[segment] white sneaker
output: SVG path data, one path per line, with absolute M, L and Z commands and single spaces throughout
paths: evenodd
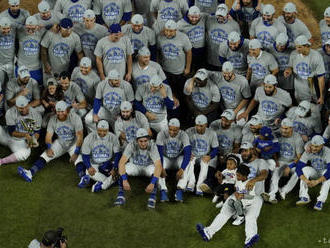
M 217 203 L 215 207 L 217 208 L 221 208 L 223 205 L 224 204 L 222 200 L 221 202 Z
M 280 198 L 283 200 L 287 199 L 286 198 L 286 193 L 280 189 L 279 190 Z
M 244 216 L 239 216 L 232 222 L 233 223 L 231 224 L 236 226 L 240 225 L 244 222 L 245 218 Z
M 216 203 L 218 201 L 219 197 L 220 196 L 215 195 L 212 200 L 212 203 Z

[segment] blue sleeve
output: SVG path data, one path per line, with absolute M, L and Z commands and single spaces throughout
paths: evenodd
M 257 18 L 258 16 L 259 18 L 260 12 L 255 10 L 252 16 L 252 18 L 253 20 Z
M 167 80 L 166 78 L 162 83 L 167 84 L 165 85 L 169 85 L 168 81 Z
M 327 164 L 327 169 L 324 175 L 323 175 L 328 181 L 330 177 L 330 163 Z
M 165 106 L 166 104 L 167 109 L 172 110 L 174 106 L 174 101 L 170 99 L 169 99 L 168 95 L 164 100 Z
M 132 12 L 124 12 L 122 18 L 123 21 L 128 22 L 131 18 Z
M 280 146 L 279 142 L 275 142 L 274 144 L 273 142 L 272 153 L 276 153 L 280 152 Z
M 153 46 L 149 46 L 149 48 L 151 55 L 151 60 L 156 62 L 157 52 L 157 46 L 155 45 L 151 45 Z
M 94 114 L 98 114 L 99 111 L 101 107 L 101 99 L 95 98 L 94 101 L 93 108 L 93 112 Z
M 226 58 L 219 56 L 219 60 L 221 64 L 223 64 L 228 60 Z
M 157 145 L 157 147 L 160 157 L 162 165 L 163 165 L 163 146 L 159 145 Z
M 87 169 L 89 169 L 91 166 L 90 159 L 90 155 L 84 154 L 82 154 L 83 163 L 84 163 Z
M 35 130 L 34 133 L 38 133 L 40 136 L 41 132 L 41 129 L 37 130 Z
M 301 175 L 303 175 L 302 169 L 306 166 L 306 164 L 300 161 L 298 161 L 298 163 L 296 165 L 296 173 L 299 178 Z
M 101 25 L 105 24 L 104 19 L 103 21 L 102 15 L 96 15 L 96 23 L 101 24 Z
M 189 146 L 184 147 L 183 152 L 183 160 L 181 165 L 181 169 L 185 170 L 188 165 L 190 161 L 191 155 L 191 145 L 187 145 Z
M 121 152 L 117 152 L 116 154 L 115 152 L 114 159 L 114 168 L 118 168 L 118 165 L 121 158 Z
M 213 148 L 212 147 L 210 154 L 211 159 L 212 159 L 217 156 L 219 148 L 217 147 Z
M 237 13 L 232 7 L 229 12 L 229 15 L 236 21 L 238 21 L 238 17 L 237 19 L 238 15 Z
M 296 163 L 294 162 L 288 165 L 291 170 L 293 168 L 296 167 Z
M 194 6 L 195 2 L 195 0 L 188 0 L 188 6 L 190 7 Z
M 143 105 L 142 102 L 135 100 L 133 101 L 135 102 L 133 102 L 135 110 L 137 110 L 144 114 L 148 111 L 146 109 Z
M 16 126 L 14 125 L 10 125 L 12 126 L 8 126 L 8 131 L 11 136 L 12 134 L 15 130 Z

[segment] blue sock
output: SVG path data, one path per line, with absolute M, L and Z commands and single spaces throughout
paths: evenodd
M 81 178 L 82 177 L 87 173 L 85 173 L 86 169 L 85 166 L 83 162 L 79 162 L 76 166 L 76 172 L 77 172 L 79 177 Z
M 157 183 L 156 183 L 152 192 L 151 193 L 149 198 L 154 199 L 156 199 L 157 189 L 157 185 L 158 187 Z
M 39 158 L 39 159 L 35 161 L 33 165 L 30 169 L 30 170 L 33 176 L 34 174 L 35 176 L 36 172 L 37 172 L 43 168 L 44 168 L 46 164 L 46 160 L 44 158 L 40 157 Z
M 119 187 L 119 191 L 117 197 L 120 196 L 125 196 L 123 186 L 123 180 L 120 178 L 118 181 Z

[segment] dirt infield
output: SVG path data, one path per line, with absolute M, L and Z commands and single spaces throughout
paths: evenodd
M 320 46 L 320 32 L 318 24 L 318 22 L 314 16 L 313 15 L 312 11 L 300 0 L 291 0 L 291 2 L 295 3 L 297 7 L 298 11 L 298 18 L 300 18 L 307 26 L 311 32 L 313 37 L 314 42 L 313 43 L 313 47 L 317 47 Z M 37 5 L 39 1 L 33 0 L 21 0 L 21 7 L 29 10 L 31 14 L 33 14 L 37 12 Z M 277 16 L 281 14 L 282 13 L 282 9 L 285 4 L 288 1 L 281 1 L 276 0 L 272 1 L 266 1 L 262 3 L 266 4 L 264 3 L 270 3 L 274 5 L 276 9 L 276 14 Z M 7 1 L 5 0 L 0 0 L 0 9 L 1 11 L 5 9 L 6 7 Z M 231 7 L 233 2 L 235 1 L 232 0 L 226 1 L 226 2 L 229 7 Z

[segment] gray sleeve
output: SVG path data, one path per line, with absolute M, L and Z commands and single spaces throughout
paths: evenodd
M 210 144 L 212 148 L 220 147 L 219 146 L 219 145 L 216 133 L 214 132 L 216 131 L 211 130 Z
M 103 55 L 103 41 L 102 39 L 98 41 L 94 51 L 94 55 L 100 57 L 104 56 Z
M 182 142 L 184 147 L 188 146 L 189 145 L 190 145 L 189 137 L 187 133 L 184 131 L 182 131 L 183 133 L 181 137 L 182 137 Z
M 254 97 L 254 100 L 258 102 L 261 101 L 259 99 L 261 91 L 262 90 L 264 89 L 262 87 L 258 87 L 256 90 Z
M 221 99 L 220 93 L 217 86 L 215 84 L 211 84 L 211 89 L 210 87 L 212 96 L 212 102 L 216 102 L 214 103 L 220 102 L 220 97 Z
M 120 119 L 118 119 L 115 121 L 115 125 L 114 129 L 115 135 L 119 137 L 120 133 L 123 131 L 122 127 L 123 127 L 122 123 Z
M 9 111 L 8 109 L 5 115 L 6 123 L 7 126 L 12 126 L 16 125 L 15 119 L 12 115 L 12 112 L 10 108 Z
M 51 32 L 53 31 L 47 31 L 43 38 L 41 42 L 41 46 L 46 47 L 44 48 L 48 48 L 49 47 L 51 43 L 51 38 L 52 34 Z
M 164 146 L 164 138 L 163 131 L 160 131 L 157 135 L 156 141 L 156 145 L 160 146 Z
M 132 55 L 133 53 L 132 45 L 130 39 L 127 38 L 126 41 L 126 54 L 128 55 Z
M 241 143 L 242 137 L 242 130 L 238 125 L 235 129 L 234 138 L 234 143 L 239 144 L 237 143 Z
M 166 80 L 166 76 L 161 66 L 157 63 L 156 66 L 157 73 L 158 75 L 162 80 L 162 81 Z
M 80 103 L 85 100 L 85 97 L 80 88 L 77 84 L 75 84 L 73 89 L 75 96 L 75 97 L 78 101 Z
M 81 118 L 76 114 L 74 114 L 73 123 L 73 124 L 75 128 L 75 132 L 81 131 L 83 130 L 83 126 Z
M 269 64 L 269 70 L 272 71 L 276 69 L 278 69 L 278 64 L 275 58 L 272 54 L 269 53 L 269 59 L 268 57 L 269 62 L 268 60 Z
M 312 69 L 312 72 L 314 69 L 315 73 L 314 76 L 317 76 L 325 74 L 325 69 L 323 57 L 317 52 L 315 53 L 316 55 L 314 60 L 314 62 L 315 60 L 314 65 Z
M 82 154 L 90 155 L 91 151 L 92 150 L 90 145 L 93 144 L 93 140 L 92 139 L 93 135 L 93 131 L 92 133 L 88 134 L 86 138 L 84 139 L 81 151 Z
M 125 149 L 123 153 L 123 155 L 127 157 L 129 160 L 131 156 L 132 156 L 134 147 L 132 146 L 134 146 L 134 142 L 132 142 L 128 144 Z
M 120 146 L 118 138 L 117 139 L 116 135 L 112 134 L 113 139 L 112 144 L 113 142 L 113 151 L 114 153 L 118 153 L 120 150 Z
M 143 93 L 142 95 L 141 90 L 143 86 L 141 85 L 139 86 L 138 87 L 135 94 L 135 100 L 140 101 L 144 100 L 143 99 Z
M 152 0 L 150 4 L 150 12 L 158 12 L 159 4 L 159 0 Z
M 157 45 L 156 44 L 156 37 L 155 33 L 152 29 L 148 29 L 148 39 L 151 46 Z
M 256 37 L 256 26 L 258 18 L 253 21 L 252 22 L 250 27 L 249 32 L 250 37 Z
M 82 48 L 80 38 L 75 32 L 74 35 L 75 33 L 74 40 L 74 44 L 75 42 L 74 46 L 75 52 L 78 53 L 82 52 Z
M 52 116 L 49 121 L 47 127 L 47 132 L 50 133 L 54 133 L 56 126 L 55 128 L 55 124 L 56 116 Z
M 166 89 L 166 93 L 168 98 L 172 100 L 173 100 L 173 96 L 172 91 L 170 87 L 170 86 L 165 85 Z
M 156 145 L 155 143 L 152 143 L 150 151 L 150 157 L 154 163 L 155 162 L 158 160 L 160 160 L 160 156 Z
M 142 127 L 143 128 L 147 130 L 150 128 L 150 127 L 147 117 L 142 113 L 136 110 L 135 112 L 137 120 L 138 120 Z
M 126 0 L 124 3 L 123 13 L 124 11 L 124 13 L 131 12 L 132 12 L 132 4 L 130 0 Z
M 191 77 L 190 79 L 186 80 L 184 87 L 184 91 L 183 91 L 185 95 L 192 95 L 190 94 L 192 93 L 189 94 L 189 91 L 188 93 L 187 88 L 189 84 L 192 79 Z M 218 92 L 220 91 L 218 90 L 217 90 Z
M 300 159 L 300 161 L 306 164 L 309 160 L 309 156 L 308 156 L 307 152 L 304 152 Z
M 325 130 L 323 134 L 323 136 L 325 139 L 329 139 L 330 137 L 330 126 L 328 125 Z
M 252 95 L 250 86 L 249 86 L 248 82 L 244 76 L 242 82 L 242 85 L 241 92 L 243 96 L 245 99 L 250 98 L 251 98 Z
M 13 82 L 11 81 L 10 80 L 7 84 L 5 95 L 7 101 L 8 100 L 12 99 L 15 95 L 16 93 L 13 87 Z
M 101 15 L 102 11 L 100 0 L 94 0 L 93 3 L 93 10 L 96 16 L 97 15 Z
M 295 141 L 295 143 L 296 153 L 302 155 L 302 154 L 304 151 L 304 142 L 301 136 L 299 135 L 295 136 L 297 137 Z
M 127 82 L 126 86 L 125 84 L 125 93 L 127 100 L 127 101 L 131 102 L 134 101 L 134 92 L 132 87 L 130 83 Z
M 187 52 L 192 49 L 192 45 L 187 35 L 183 33 L 182 32 L 183 36 L 183 43 L 184 47 L 183 47 L 185 52 Z
M 100 99 L 102 99 L 102 89 L 103 83 L 99 83 L 96 89 L 95 98 Z

